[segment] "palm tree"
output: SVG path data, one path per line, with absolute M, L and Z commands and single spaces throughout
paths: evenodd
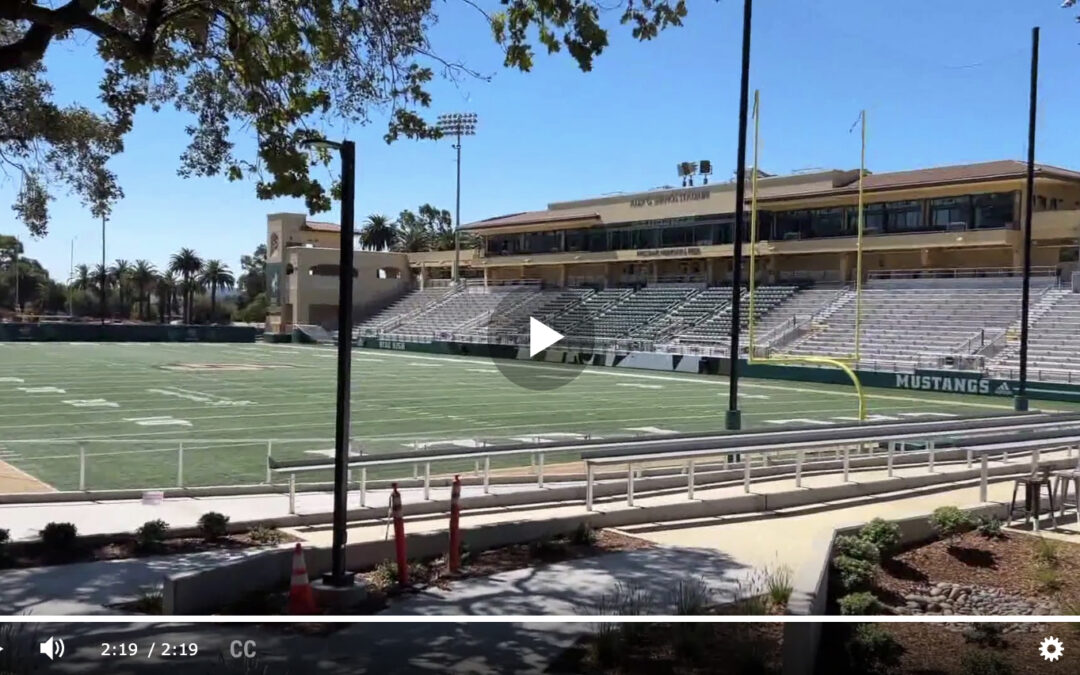
M 200 276 L 200 281 L 202 285 L 210 290 L 211 302 L 210 315 L 212 324 L 214 320 L 216 307 L 216 293 L 218 288 L 233 288 L 235 284 L 235 279 L 228 267 L 219 260 L 208 260 L 205 265 Z
M 117 259 L 114 264 L 109 269 L 109 274 L 113 284 L 117 290 L 120 307 L 120 313 L 122 317 L 126 317 L 129 311 L 126 300 L 126 291 L 129 287 L 130 281 L 131 265 L 127 260 L 121 259 Z
M 155 283 L 156 279 L 156 271 L 153 264 L 143 259 L 138 259 L 130 274 L 130 279 L 137 293 L 140 319 L 146 321 L 149 315 L 149 294 Z
M 397 223 L 392 250 L 400 252 L 418 252 L 430 250 L 430 233 L 422 222 L 415 221 L 407 224 Z
M 204 264 L 202 260 L 191 248 L 184 248 L 170 257 L 169 271 L 177 273 L 181 275 L 183 282 L 181 287 L 183 292 L 183 323 L 190 323 L 193 303 L 194 287 L 191 282 L 194 276 L 198 274 Z
M 96 264 L 91 274 L 92 284 L 95 292 L 98 296 L 99 304 L 101 308 L 103 318 L 107 313 L 108 297 L 111 284 L 111 277 L 107 269 L 100 264 Z
M 379 214 L 372 214 L 367 219 L 361 230 L 360 237 L 361 247 L 367 250 L 384 251 L 389 249 L 395 240 L 395 232 L 394 225 L 387 216 Z
M 172 318 L 173 309 L 175 302 L 176 276 L 171 272 L 164 272 L 155 276 L 154 283 L 154 292 L 157 297 L 159 322 L 171 322 Z
M 76 266 L 74 276 L 71 282 L 72 288 L 76 290 L 89 291 L 92 285 L 89 268 L 86 264 L 81 264 Z

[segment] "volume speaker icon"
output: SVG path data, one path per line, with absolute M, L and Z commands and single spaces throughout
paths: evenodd
M 40 653 L 48 657 L 51 662 L 55 658 L 62 658 L 65 651 L 64 640 L 51 637 L 47 640 L 40 643 L 39 648 Z

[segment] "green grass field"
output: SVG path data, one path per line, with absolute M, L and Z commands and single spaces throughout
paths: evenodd
M 79 481 L 79 440 L 85 445 L 87 488 L 165 487 L 177 484 L 178 446 L 184 444 L 184 484 L 190 486 L 264 482 L 268 440 L 277 459 L 328 456 L 333 444 L 335 349 L 272 344 L 0 343 L 0 460 L 17 469 L 59 489 L 76 489 Z M 432 443 L 462 446 L 516 439 L 566 439 L 585 434 L 606 437 L 722 429 L 727 401 L 726 378 L 610 368 L 588 369 L 570 383 L 545 393 L 523 389 L 505 379 L 487 359 L 420 355 L 358 349 L 354 354 L 352 435 L 366 452 L 402 451 Z M 851 387 L 764 380 L 744 380 L 740 390 L 745 427 L 851 421 L 857 413 L 857 400 Z M 991 413 L 1011 409 L 1010 399 L 869 389 L 869 413 L 893 418 Z M 513 367 L 562 369 L 557 365 L 523 363 Z M 1058 410 L 1078 407 L 1055 403 L 1045 406 Z

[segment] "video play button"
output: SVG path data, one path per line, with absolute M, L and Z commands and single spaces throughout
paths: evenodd
M 534 357 L 541 352 L 564 339 L 565 336 L 532 317 L 529 317 L 529 354 L 530 358 Z

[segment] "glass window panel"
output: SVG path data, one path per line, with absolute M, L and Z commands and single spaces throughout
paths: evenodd
M 977 195 L 973 196 L 974 227 L 980 229 L 988 229 L 1005 228 L 1011 226 L 1014 221 L 1014 197 L 1012 193 L 991 193 L 989 194 Z

